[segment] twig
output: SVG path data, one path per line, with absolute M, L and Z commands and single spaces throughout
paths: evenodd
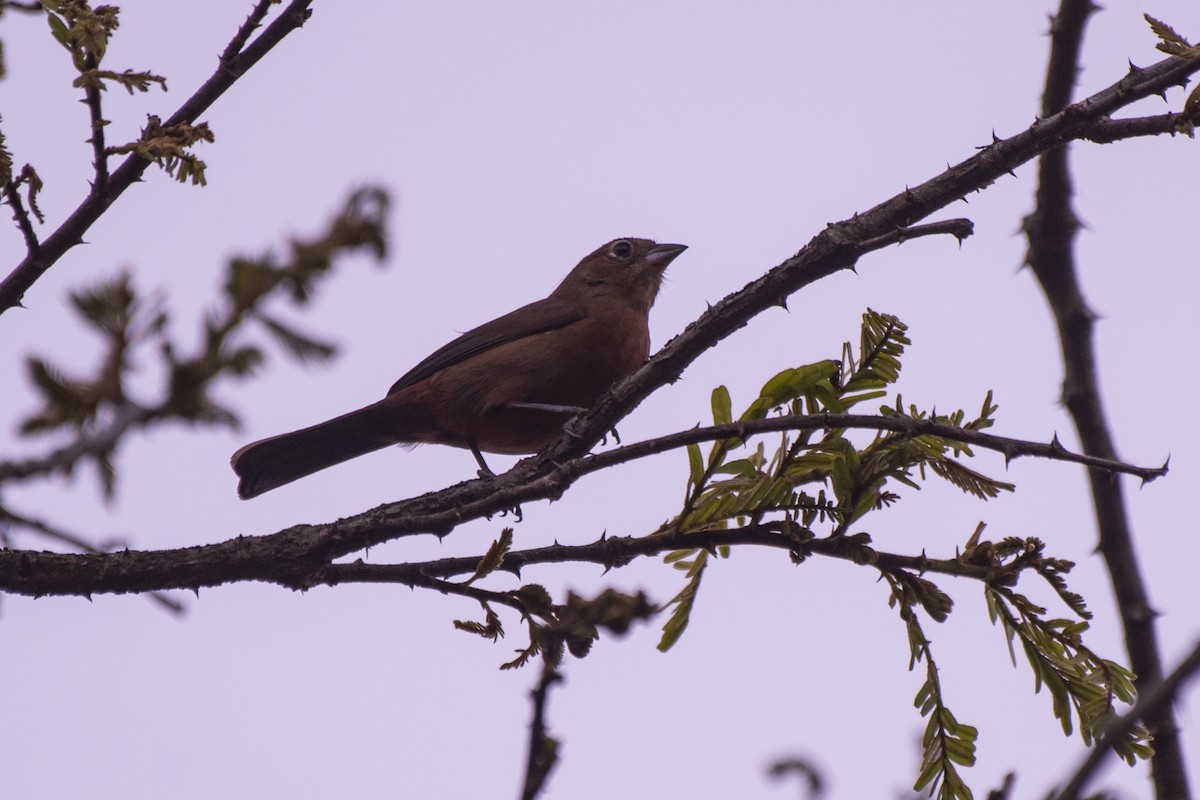
M 18 186 L 19 181 L 6 184 L 3 188 L 4 195 L 8 204 L 12 207 L 14 220 L 20 230 L 25 241 L 27 258 L 40 259 L 40 244 L 33 226 L 20 194 Z
M 855 429 L 890 431 L 908 436 L 929 435 L 977 446 L 1003 454 L 1008 462 L 1025 455 L 1081 464 L 1114 473 L 1130 474 L 1149 482 L 1166 474 L 1168 467 L 1139 467 L 1114 460 L 1073 453 L 1063 448 L 1056 438 L 1049 443 L 1041 443 L 1004 437 L 933 421 L 900 415 L 886 416 L 823 413 L 810 415 L 789 415 L 692 429 L 620 447 L 580 459 L 577 465 L 565 465 L 565 469 L 576 475 L 586 474 L 618 464 L 696 443 L 731 438 L 743 439 L 756 434 L 794 430 Z
M 1105 118 L 1097 120 L 1089 126 L 1087 134 L 1084 138 L 1093 143 L 1105 144 L 1132 138 L 1168 134 L 1173 136 L 1177 133 L 1182 115 L 1169 113 L 1163 115 L 1118 119 Z
M 421 587 L 432 589 L 446 595 L 454 595 L 492 604 L 504 605 L 524 614 L 528 613 L 526 605 L 510 593 L 487 590 L 471 585 L 443 580 L 447 576 L 437 577 L 422 573 L 418 570 L 406 574 L 405 579 L 400 582 L 412 588 Z M 381 582 L 368 580 L 363 583 Z
M 955 237 L 960 243 L 974 233 L 974 225 L 970 220 L 963 218 L 958 218 L 921 225 L 916 225 L 898 228 L 892 232 L 884 234 L 862 243 L 863 252 L 869 252 L 893 244 L 901 244 L 909 240 L 934 235 L 950 235 Z

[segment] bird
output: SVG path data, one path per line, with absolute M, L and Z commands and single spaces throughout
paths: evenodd
M 337 464 L 392 445 L 442 444 L 471 450 L 483 476 L 492 474 L 481 452 L 513 455 L 534 454 L 559 438 L 566 420 L 590 408 L 607 389 L 642 365 L 649 356 L 648 318 L 668 265 L 688 247 L 629 237 L 612 240 L 583 258 L 548 296 L 468 331 L 432 353 L 397 380 L 382 400 L 313 426 L 246 444 L 232 455 L 231 466 L 239 478 L 238 496 L 247 500 Z

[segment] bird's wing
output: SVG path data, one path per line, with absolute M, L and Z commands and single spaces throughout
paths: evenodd
M 555 298 L 547 298 L 527 305 L 467 332 L 435 351 L 399 379 L 389 390 L 390 395 L 422 380 L 447 367 L 504 344 L 544 332 L 562 328 L 586 317 L 586 312 L 579 305 Z

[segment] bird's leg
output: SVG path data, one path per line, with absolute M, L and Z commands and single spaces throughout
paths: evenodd
M 468 440 L 468 445 L 480 468 L 478 472 L 478 477 L 483 478 L 495 477 L 495 473 L 490 468 L 487 464 L 481 452 L 476 444 L 473 440 Z
M 468 440 L 468 445 L 480 468 L 478 472 L 478 477 L 482 479 L 495 477 L 495 474 L 486 463 L 481 452 L 476 443 L 472 440 Z M 500 516 L 506 516 L 510 514 L 514 516 L 516 522 L 521 522 L 523 519 L 523 513 L 519 504 L 510 508 L 501 509 Z M 491 514 L 487 514 L 487 519 L 491 520 Z

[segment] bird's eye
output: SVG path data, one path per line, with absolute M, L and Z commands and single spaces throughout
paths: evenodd
M 633 246 L 632 243 L 626 240 L 621 240 L 614 243 L 610 249 L 610 253 L 615 256 L 623 259 L 629 257 L 633 250 Z

